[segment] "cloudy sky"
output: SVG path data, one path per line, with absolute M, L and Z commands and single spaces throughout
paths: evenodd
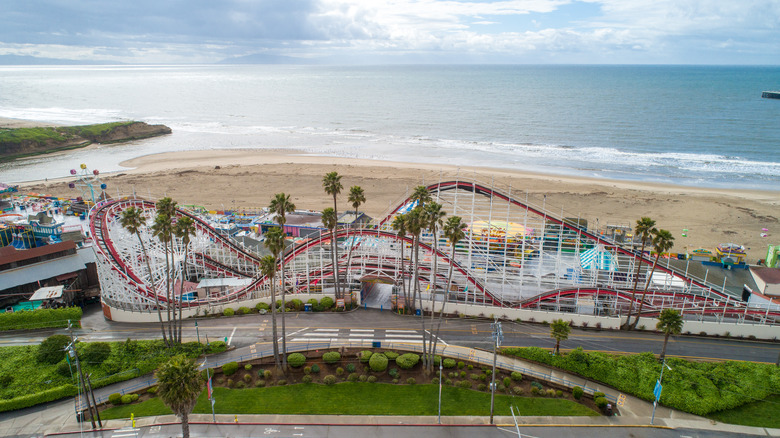
M 2 0 L 0 11 L 0 56 L 10 59 L 18 56 L 116 63 L 209 63 L 251 55 L 257 60 L 295 59 L 302 62 L 352 64 L 357 63 L 536 63 L 659 64 L 780 64 L 780 0 L 763 0 L 423 0 Z

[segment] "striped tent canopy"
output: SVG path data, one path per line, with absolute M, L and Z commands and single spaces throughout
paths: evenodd
M 617 270 L 617 262 L 613 254 L 603 248 L 604 247 L 599 245 L 595 247 L 585 251 L 580 254 L 580 266 L 584 269 L 615 271 Z

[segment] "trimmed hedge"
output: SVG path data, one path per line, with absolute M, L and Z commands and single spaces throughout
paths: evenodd
M 332 352 L 327 352 L 323 354 L 322 358 L 325 363 L 332 364 L 339 362 L 341 359 L 341 354 L 335 351 L 330 351 Z
M 288 365 L 293 368 L 297 368 L 302 366 L 305 364 L 306 360 L 305 356 L 300 353 L 292 353 L 288 355 L 287 360 Z
M 75 385 L 69 384 L 71 385 L 64 385 L 44 391 L 39 392 L 6 400 L 0 400 L 0 412 L 20 409 L 25 408 L 39 404 L 54 401 L 59 399 L 76 395 L 77 391 Z
M 376 353 L 371 356 L 369 361 L 369 365 L 372 371 L 377 372 L 382 372 L 386 370 L 388 365 L 388 361 L 387 357 L 383 354 L 379 353 Z
M 780 369 L 773 364 L 735 361 L 716 362 L 693 362 L 678 358 L 667 358 L 667 364 L 674 370 L 664 373 L 664 388 L 660 401 L 663 405 L 698 415 L 706 415 L 712 412 L 738 407 L 746 403 L 765 398 L 772 394 L 780 394 Z M 503 353 L 523 358 L 563 369 L 611 386 L 621 391 L 649 401 L 654 400 L 653 389 L 662 365 L 651 352 L 620 356 L 597 352 L 584 352 L 580 347 L 567 354 L 551 356 L 548 351 L 537 347 L 503 349 Z
M 227 317 L 234 316 L 235 312 L 234 309 L 230 308 L 227 308 L 222 311 L 223 315 Z
M 39 345 L 36 358 L 38 362 L 54 365 L 58 363 L 65 358 L 66 354 L 64 350 L 66 346 L 70 343 L 70 337 L 63 335 L 52 335 L 47 338 Z
M 406 353 L 399 356 L 396 360 L 396 364 L 402 369 L 410 369 L 416 365 L 420 361 L 420 356 L 416 354 L 412 353 Z
M 232 375 L 237 371 L 239 367 L 238 363 L 234 361 L 235 362 L 230 362 L 223 365 L 222 367 L 222 371 L 223 375 L 227 376 L 231 376 Z
M 78 307 L 69 307 L 58 309 L 47 309 L 25 310 L 14 312 L 7 312 L 0 314 L 0 331 L 13 330 L 24 330 L 44 328 L 63 328 L 67 327 L 69 319 L 72 323 L 78 323 L 82 317 L 82 309 Z
M 370 359 L 374 353 L 373 352 L 368 350 L 365 350 L 358 353 L 358 358 L 361 363 L 365 363 L 369 362 Z

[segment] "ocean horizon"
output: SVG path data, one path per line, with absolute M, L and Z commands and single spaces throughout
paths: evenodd
M 162 152 L 213 149 L 282 149 L 313 155 L 491 168 L 597 178 L 668 183 L 695 187 L 780 190 L 780 100 L 761 98 L 762 91 L 780 89 L 780 66 L 684 66 L 494 65 L 312 66 L 290 65 L 110 66 L 0 66 L 0 117 L 75 125 L 132 119 L 171 126 L 173 135 L 123 144 L 104 146 L 0 164 L 0 182 L 12 183 L 65 176 L 82 162 L 104 173 L 125 170 L 119 163 L 136 157 Z

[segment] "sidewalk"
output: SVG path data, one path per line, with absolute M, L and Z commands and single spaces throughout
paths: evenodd
M 76 432 L 91 427 L 89 420 L 81 424 L 76 422 L 73 398 L 19 411 L 0 413 L 0 428 L 5 436 L 39 436 L 61 432 Z M 624 406 L 618 408 L 621 415 L 609 417 L 518 417 L 518 423 L 526 425 L 553 426 L 626 426 L 649 427 L 653 407 L 652 403 L 627 395 Z M 434 416 L 413 417 L 403 416 L 336 416 L 314 415 L 240 415 L 237 420 L 241 423 L 280 424 L 436 424 L 439 420 Z M 658 405 L 655 415 L 654 427 L 702 429 L 767 436 L 780 436 L 780 429 L 740 426 L 718 423 L 705 418 Z M 615 390 L 573 375 L 519 359 L 499 356 L 498 367 L 522 368 L 537 376 L 546 375 L 560 385 L 564 380 L 571 386 L 579 386 L 604 392 L 615 399 L 620 393 Z M 447 345 L 440 350 L 446 355 L 473 358 L 481 362 L 492 364 L 493 356 L 490 352 L 451 345 Z M 442 424 L 489 424 L 489 417 L 442 417 Z M 167 423 L 179 423 L 174 415 L 153 417 L 136 418 L 136 427 Z M 105 393 L 116 392 L 150 376 L 144 376 L 133 380 L 119 383 L 95 391 Z M 103 429 L 116 429 L 133 426 L 130 420 L 110 420 L 103 423 Z M 194 423 L 212 423 L 211 414 L 192 414 L 189 420 Z M 216 423 L 235 423 L 235 415 L 216 415 Z M 497 416 L 494 423 L 515 426 L 511 416 Z

